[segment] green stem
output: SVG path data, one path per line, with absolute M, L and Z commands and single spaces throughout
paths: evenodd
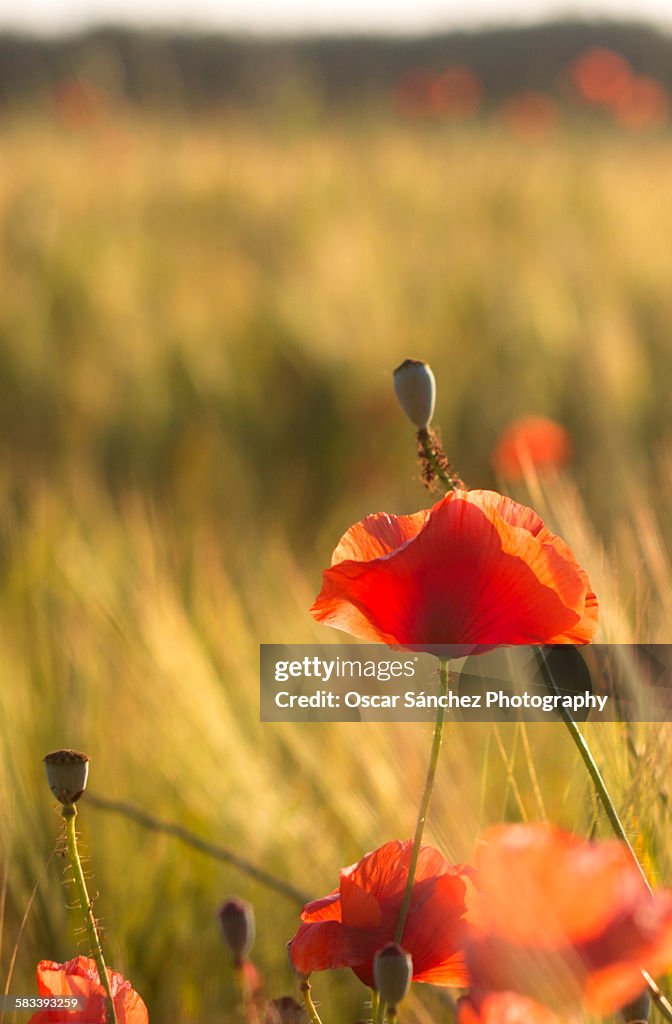
M 420 804 L 413 843 L 406 886 L 399 914 L 395 936 L 395 942 L 402 944 L 403 935 L 411 903 L 415 876 L 425 823 L 431 798 L 441 744 L 445 710 L 442 706 L 438 708 L 429 763 L 423 792 Z M 440 660 L 440 692 L 442 696 L 446 695 L 448 682 L 448 662 L 444 659 Z
M 649 892 L 653 892 L 652 888 L 641 864 L 629 840 L 603 777 L 587 742 L 570 713 L 560 705 L 558 710 L 585 765 L 599 799 L 611 825 L 613 832 L 625 846 L 633 862 L 637 868 Z M 672 1022 L 672 1005 L 648 973 L 642 969 L 643 977 L 657 1007 L 667 1020 Z M 537 661 L 542 675 L 548 687 L 554 695 L 560 696 L 560 690 L 542 653 L 537 651 Z
M 372 988 L 371 1011 L 371 1017 L 373 1024 L 376 1024 L 378 1016 L 380 997 L 378 991 Z
M 301 983 L 301 990 L 305 1007 L 309 1018 L 312 1024 L 322 1024 L 318 1013 L 312 999 L 310 982 L 307 979 Z
M 381 999 L 378 1006 L 376 1016 L 374 1019 L 374 1024 L 384 1024 L 385 1017 L 386 1005 Z
M 67 850 L 73 875 L 76 892 L 83 915 L 94 958 L 96 963 L 100 982 L 105 991 L 107 999 L 107 1012 L 108 1024 L 118 1024 L 108 976 L 98 932 L 87 889 L 78 849 L 75 823 L 77 812 L 74 804 L 63 805 L 62 815 L 65 823 Z
M 631 845 L 602 775 L 588 744 L 571 715 L 565 708 L 559 705 L 558 710 L 577 749 L 585 765 L 603 808 L 608 818 L 614 833 L 625 845 L 631 857 L 648 889 L 652 891 L 650 884 L 638 859 Z M 561 692 L 556 683 L 547 662 L 542 653 L 538 650 L 536 658 L 542 675 L 548 687 L 554 695 L 561 696 Z

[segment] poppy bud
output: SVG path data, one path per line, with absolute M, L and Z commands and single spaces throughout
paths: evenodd
M 638 998 L 621 1009 L 620 1015 L 625 1024 L 647 1024 L 649 1017 L 651 1006 L 651 999 L 648 991 L 644 991 Z
M 373 968 L 375 984 L 381 999 L 389 1007 L 396 1007 L 405 997 L 409 991 L 413 972 L 412 956 L 396 943 L 389 943 L 375 954 Z
M 250 951 L 254 942 L 255 934 L 255 920 L 252 906 L 244 900 L 233 898 L 226 901 L 219 909 L 218 913 L 222 934 L 225 942 L 233 955 L 236 966 L 240 966 Z
M 408 358 L 394 370 L 393 375 L 394 388 L 397 398 L 405 413 L 418 429 L 424 429 L 428 427 L 433 415 L 436 395 L 436 384 L 434 375 L 429 365 L 424 362 Z
M 266 1007 L 264 1019 L 264 1024 L 305 1024 L 307 1017 L 304 1009 L 296 1000 L 289 996 L 285 996 L 280 998 L 269 1001 Z
M 47 754 L 44 759 L 48 783 L 54 796 L 65 806 L 74 804 L 82 795 L 86 787 L 89 767 L 89 755 L 69 749 L 64 749 Z

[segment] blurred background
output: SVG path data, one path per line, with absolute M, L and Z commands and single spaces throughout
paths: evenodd
M 49 750 L 70 745 L 92 755 L 91 791 L 132 804 L 241 853 L 316 898 L 336 886 L 339 869 L 388 839 L 411 835 L 432 730 L 412 724 L 259 724 L 258 643 L 339 642 L 307 614 L 340 533 L 367 512 L 413 512 L 434 500 L 419 483 L 413 432 L 391 395 L 391 370 L 408 356 L 429 360 L 438 379 L 437 422 L 449 456 L 470 486 L 499 488 L 532 505 L 573 545 L 601 601 L 601 642 L 670 641 L 672 306 L 672 38 L 664 0 L 630 5 L 473 4 L 468 20 L 450 2 L 304 4 L 45 3 L 4 1 L 0 16 L 0 989 L 33 992 L 35 963 L 86 952 L 54 849 L 60 826 L 40 760 Z M 293 991 L 284 948 L 296 928 L 298 906 L 233 869 L 82 799 L 79 821 L 110 964 L 133 980 L 157 1024 L 228 1019 L 236 994 L 216 926 L 215 907 L 234 892 L 254 902 L 259 923 L 255 958 L 272 997 Z M 607 833 L 561 726 L 472 725 L 448 732 L 427 835 L 450 859 L 466 861 L 483 826 L 502 819 L 549 818 L 584 832 Z M 585 727 L 651 878 L 671 881 L 668 819 L 671 739 L 666 726 Z M 567 433 L 561 459 L 526 460 L 522 468 L 491 455 L 512 419 L 549 417 Z M 315 979 L 326 1019 L 353 1020 L 365 1014 L 363 986 L 345 974 Z M 408 1021 L 448 1019 L 422 991 L 408 1010 Z

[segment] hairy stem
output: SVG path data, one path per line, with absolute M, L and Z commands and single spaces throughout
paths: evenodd
M 118 1024 L 107 971 L 97 927 L 91 906 L 77 844 L 76 828 L 75 824 L 77 812 L 74 804 L 67 804 L 63 806 L 62 815 L 65 823 L 67 850 L 78 900 L 84 917 L 87 932 L 97 967 L 100 982 L 106 993 L 108 1024 Z
M 301 984 L 301 990 L 305 1007 L 309 1018 L 312 1024 L 322 1024 L 318 1012 L 312 999 L 310 982 L 306 979 Z

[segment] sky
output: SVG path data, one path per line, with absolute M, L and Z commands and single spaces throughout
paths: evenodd
M 672 30 L 672 0 L 509 0 L 442 0 L 95 0 L 94 0 L 0 0 L 0 27 L 26 29 L 39 32 L 54 32 L 103 23 L 245 30 L 264 33 L 307 31 L 365 31 L 418 32 L 455 27 L 470 27 L 484 23 L 505 23 L 535 20 L 565 14 L 651 20 Z

